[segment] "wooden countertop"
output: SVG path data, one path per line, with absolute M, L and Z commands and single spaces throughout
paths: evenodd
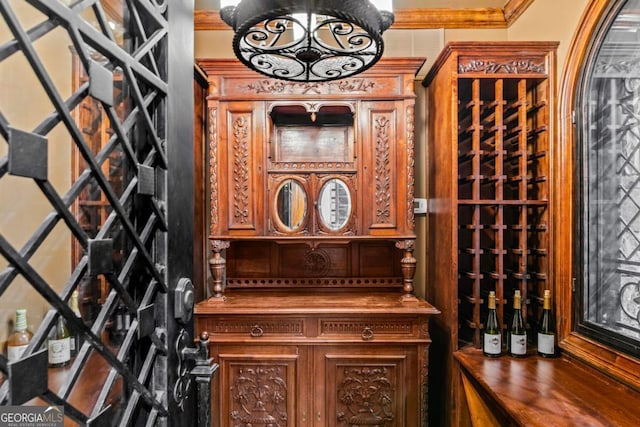
M 578 362 L 565 357 L 546 359 L 533 354 L 526 358 L 516 359 L 506 355 L 495 359 L 484 357 L 481 350 L 466 348 L 454 353 L 464 373 L 470 376 L 475 386 L 480 388 L 482 392 L 510 418 L 509 423 L 528 427 L 597 426 L 630 426 L 637 427 L 640 423 L 640 392 L 627 387 Z
M 287 314 L 349 314 L 353 313 L 362 314 L 402 314 L 431 315 L 440 314 L 437 309 L 421 298 L 407 301 L 401 300 L 402 295 L 401 291 L 385 292 L 351 292 L 321 291 L 317 292 L 243 291 L 227 291 L 225 295 L 226 301 L 206 300 L 195 305 L 195 314 L 264 314 L 267 308 L 270 314 L 278 315 Z

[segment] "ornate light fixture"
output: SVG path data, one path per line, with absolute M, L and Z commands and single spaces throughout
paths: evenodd
M 343 78 L 362 72 L 377 62 L 383 53 L 382 33 L 393 24 L 392 0 L 221 0 L 220 14 L 223 21 L 234 29 L 233 47 L 236 56 L 250 68 L 268 76 L 291 81 L 325 81 Z

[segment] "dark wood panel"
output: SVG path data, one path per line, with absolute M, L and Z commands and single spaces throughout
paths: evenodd
M 229 278 L 276 278 L 333 277 L 344 278 L 353 277 L 380 278 L 401 277 L 400 264 L 402 252 L 394 246 L 394 242 L 356 242 L 338 245 L 323 244 L 313 249 L 306 244 L 295 244 L 281 245 L 266 241 L 239 241 L 233 243 L 227 251 L 227 274 Z

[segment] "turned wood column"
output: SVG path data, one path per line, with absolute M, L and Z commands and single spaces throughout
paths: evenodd
M 224 288 L 223 283 L 226 276 L 226 260 L 221 254 L 222 251 L 230 247 L 230 242 L 223 240 L 211 240 L 211 248 L 213 255 L 211 259 L 209 260 L 210 270 L 212 274 L 213 284 L 211 291 L 211 296 L 210 300 L 217 300 L 224 301 Z
M 403 277 L 403 293 L 402 300 L 415 300 L 416 298 L 414 294 L 414 286 L 413 286 L 417 260 L 413 255 L 414 248 L 415 244 L 415 240 L 405 240 L 396 242 L 396 247 L 404 251 L 404 255 L 401 261 L 401 269 Z

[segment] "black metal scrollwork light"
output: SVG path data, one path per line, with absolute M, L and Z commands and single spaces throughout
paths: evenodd
M 382 33 L 389 28 L 394 21 L 392 10 L 392 0 L 221 0 L 220 14 L 223 21 L 234 29 L 233 47 L 236 56 L 248 67 L 268 76 L 286 80 L 304 82 L 336 80 L 357 74 L 369 68 L 379 60 L 383 52 Z

